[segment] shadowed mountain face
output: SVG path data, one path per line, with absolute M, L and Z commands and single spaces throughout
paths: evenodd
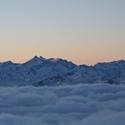
M 66 60 L 60 59 L 56 59 L 50 58 L 52 59 L 46 59 L 42 57 L 38 57 L 36 56 L 24 64 L 16 64 L 10 61 L 2 63 L 0 63 L 0 84 L 1 86 L 30 85 L 40 86 L 47 85 L 51 86 L 56 85 L 69 84 L 88 83 L 107 83 L 114 84 L 125 83 L 125 62 L 124 60 L 111 62 L 109 63 L 99 63 L 94 66 L 81 65 L 79 66 L 73 63 Z

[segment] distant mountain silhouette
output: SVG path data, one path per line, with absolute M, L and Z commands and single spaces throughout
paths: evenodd
M 42 57 L 38 57 L 36 56 L 31 59 L 25 63 L 21 64 L 14 63 L 10 61 L 6 62 L 0 63 L 0 86 L 16 86 L 14 85 L 20 86 L 27 85 L 42 86 L 47 85 L 52 86 L 66 84 L 71 84 L 88 83 L 92 84 L 93 83 L 101 83 L 118 84 L 122 83 L 123 85 L 125 82 L 125 62 L 124 60 L 116 61 L 105 63 L 99 63 L 93 66 L 81 65 L 77 65 L 69 61 L 60 58 L 56 59 L 52 58 L 48 59 Z

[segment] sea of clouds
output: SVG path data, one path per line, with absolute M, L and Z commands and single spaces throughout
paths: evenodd
M 35 87 L 31 86 L 23 87 L 0 87 L 0 125 L 119 125 L 125 125 L 125 86 L 123 85 L 94 84 L 94 85 L 87 84 L 81 85 L 66 86 L 50 87 L 44 86 L 46 87 Z

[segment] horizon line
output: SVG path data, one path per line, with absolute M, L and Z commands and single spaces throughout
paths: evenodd
M 93 66 L 98 64 L 101 63 L 109 63 L 114 62 L 125 61 L 125 59 L 124 58 L 120 59 L 112 59 L 104 61 L 97 61 L 97 62 L 92 64 L 88 64 L 84 63 L 78 64 L 74 61 L 69 59 L 60 57 L 61 58 L 56 57 L 52 57 L 50 58 L 49 56 L 49 58 L 41 56 L 40 56 L 34 55 L 36 56 L 28 57 L 30 58 L 24 61 L 16 61 L 12 59 L 1 61 L 0 62 L 0 63 L 4 63 L 9 62 L 16 64 L 26 64 L 24 63 L 28 62 L 34 58 L 38 58 L 41 59 L 39 58 L 43 59 L 42 58 L 46 60 L 53 59 L 57 60 L 58 59 L 67 60 L 65 61 L 71 62 L 76 65 L 80 66 L 81 65 Z

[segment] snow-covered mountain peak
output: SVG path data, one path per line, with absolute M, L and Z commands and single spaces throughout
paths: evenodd
M 40 56 L 35 56 L 30 60 L 41 61 L 46 60 L 44 57 Z
M 25 85 L 29 84 L 31 85 L 35 83 L 39 83 L 40 82 L 42 86 L 44 81 L 45 84 L 50 84 L 50 86 L 53 81 L 54 83 L 54 84 L 63 82 L 72 84 L 83 83 L 95 83 L 99 82 L 112 83 L 125 83 L 125 61 L 123 60 L 115 61 L 106 63 L 99 63 L 93 66 L 83 65 L 79 65 L 79 66 L 67 60 L 59 58 L 54 59 L 54 58 L 47 59 L 42 57 L 34 56 L 34 57 L 25 63 L 21 64 L 17 64 L 10 61 L 2 63 L 0 63 L 0 85 L 10 85 L 10 83 L 14 84 L 15 85 Z M 51 83 L 46 83 L 46 82 L 50 82 Z
M 35 65 L 42 64 L 46 59 L 40 56 L 41 57 L 35 56 L 34 57 L 25 63 L 23 64 L 29 66 Z

